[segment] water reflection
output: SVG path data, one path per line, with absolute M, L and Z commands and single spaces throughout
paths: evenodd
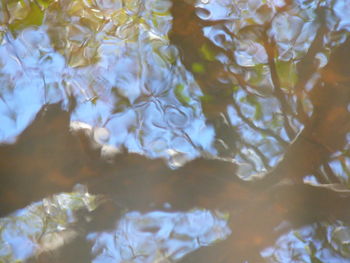
M 114 226 L 112 230 L 95 232 L 91 228 L 91 223 L 86 212 L 81 213 L 82 210 L 94 210 L 98 204 L 98 197 L 90 195 L 80 186 L 76 186 L 77 191 L 67 194 L 61 194 L 34 204 L 25 209 L 18 211 L 10 217 L 2 218 L 0 222 L 1 230 L 1 241 L 0 259 L 5 262 L 50 262 L 60 260 L 67 262 L 155 262 L 164 261 L 168 262 L 177 261 L 186 254 L 200 247 L 225 239 L 231 232 L 227 225 L 226 215 L 198 209 L 187 212 L 164 212 L 156 211 L 144 214 L 137 212 L 129 212 L 123 215 L 121 219 L 113 218 L 109 219 Z M 66 255 L 59 251 L 66 251 L 68 247 L 73 247 L 75 252 L 74 257 Z M 88 249 L 82 250 L 85 245 Z
M 310 6 L 306 3 L 270 1 L 263 3 L 259 1 L 240 1 L 235 3 L 224 1 L 211 1 L 207 3 L 199 2 L 193 6 L 184 3 L 173 6 L 174 22 L 171 40 L 182 48 L 184 64 L 189 71 L 194 60 L 201 63 L 210 74 L 202 76 L 193 72 L 204 93 L 203 107 L 204 113 L 209 120 L 215 118 L 215 111 L 227 112 L 231 124 L 241 136 L 237 138 L 237 133 L 232 132 L 231 137 L 236 136 L 236 143 L 247 150 L 236 153 L 228 140 L 220 135 L 220 129 L 216 129 L 216 138 L 222 140 L 226 146 L 232 149 L 229 155 L 234 157 L 242 163 L 243 176 L 266 171 L 275 166 L 285 153 L 287 145 L 295 139 L 306 123 L 306 115 L 318 114 L 310 106 L 310 92 L 304 92 L 307 85 L 309 90 L 318 85 L 315 80 L 321 66 L 312 61 L 323 54 L 329 54 L 329 48 L 342 43 L 344 35 L 337 25 L 341 16 L 331 15 L 332 4 L 324 5 L 314 0 Z M 193 15 L 191 22 L 180 22 L 183 8 L 194 14 L 200 9 L 199 19 Z M 193 26 L 190 33 L 185 33 L 186 23 Z M 214 60 L 222 62 L 220 70 Z M 219 154 L 228 155 L 219 149 Z M 208 12 L 210 16 L 201 16 Z M 226 100 L 232 96 L 231 102 Z
M 207 18 L 201 17 L 202 21 L 214 21 L 213 25 L 207 24 L 203 29 L 203 36 L 191 46 L 177 40 L 177 35 L 183 35 L 183 27 L 177 29 L 177 5 L 191 11 L 192 6 L 177 4 L 170 10 L 170 2 L 161 3 L 150 1 L 142 7 L 128 6 L 115 2 L 108 5 L 100 3 L 89 4 L 77 1 L 67 4 L 63 1 L 46 6 L 43 26 L 37 28 L 28 27 L 23 30 L 15 30 L 17 37 L 13 38 L 10 32 L 4 34 L 2 48 L 2 79 L 11 86 L 3 90 L 2 117 L 5 124 L 1 132 L 3 141 L 12 141 L 27 125 L 44 103 L 54 103 L 74 93 L 79 103 L 71 119 L 85 122 L 90 125 L 108 128 L 111 134 L 110 143 L 116 147 L 124 144 L 132 151 L 143 153 L 150 156 L 170 158 L 167 153 L 169 149 L 184 153 L 187 159 L 193 159 L 204 151 L 211 154 L 224 154 L 237 159 L 245 167 L 251 167 L 248 175 L 264 172 L 275 166 L 283 155 L 286 146 L 303 127 L 299 105 L 308 102 L 308 93 L 299 98 L 300 91 L 292 89 L 307 81 L 298 79 L 297 70 L 304 62 L 299 60 L 304 58 L 318 32 L 321 26 L 315 16 L 323 10 L 318 4 L 303 10 L 296 4 L 285 10 L 286 4 L 272 2 L 264 3 L 253 2 L 248 5 L 245 1 L 229 4 L 224 1 L 213 1 L 195 4 L 197 9 L 211 13 Z M 336 44 L 334 39 L 341 37 L 335 21 L 343 18 L 337 3 L 334 7 L 338 16 L 334 17 L 325 35 L 330 37 L 318 52 L 324 52 L 325 46 Z M 229 128 L 211 123 L 219 101 L 224 98 L 219 109 L 225 112 Z M 184 51 L 184 65 L 176 57 L 180 53 L 173 47 L 169 47 L 168 37 L 172 12 L 175 16 L 171 40 Z M 193 60 L 211 75 L 200 76 L 194 72 L 194 77 L 184 66 L 191 71 L 193 62 Z M 189 132 L 194 129 L 206 134 L 205 140 Z M 276 43 L 276 51 L 269 51 L 267 44 L 272 41 Z M 168 114 L 170 108 L 181 109 L 180 115 Z M 153 137 L 162 137 L 162 148 L 151 146 L 159 144 Z M 182 125 L 179 130 L 173 129 L 174 119 Z M 119 130 L 128 131 L 129 137 L 119 136 Z M 171 142 L 179 140 L 183 141 L 185 148 Z M 198 49 L 199 56 L 190 55 L 192 49 Z M 225 46 L 217 41 L 223 33 Z M 276 63 L 271 64 L 274 55 L 268 52 L 276 52 Z M 35 92 L 39 96 L 28 96 L 25 92 Z M 248 150 L 236 152 L 237 145 Z M 264 20 L 259 19 L 259 12 L 264 12 Z M 219 59 L 222 64 L 218 66 L 215 61 Z M 143 19 L 136 20 L 135 13 Z M 60 24 L 54 17 L 61 17 Z M 126 36 L 127 31 L 135 36 Z M 126 124 L 121 118 L 129 119 Z M 153 11 L 154 6 L 161 11 Z M 10 89 L 21 94 L 13 94 Z
M 59 249 L 67 243 L 71 243 L 75 239 L 83 233 L 76 227 L 77 221 L 82 224 L 78 219 L 75 212 L 80 209 L 94 210 L 96 206 L 96 197 L 90 195 L 83 189 L 79 191 L 57 195 L 39 202 L 35 203 L 24 209 L 16 211 L 13 215 L 0 219 L 1 230 L 0 234 L 1 238 L 0 243 L 1 243 L 0 258 L 2 262 L 24 262 L 33 257 L 38 257 L 42 254 Z M 82 186 L 77 186 L 77 188 L 82 188 Z
M 337 222 L 333 224 L 316 224 L 304 227 L 300 229 L 294 230 L 280 237 L 276 242 L 275 246 L 266 249 L 261 253 L 267 262 L 337 262 L 342 263 L 348 262 L 349 255 L 348 251 L 349 247 L 347 242 L 349 237 L 348 235 L 349 227 L 347 226 L 343 226 L 343 222 Z
M 165 1 L 162 5 L 151 1 L 145 4 L 125 6 L 115 3 L 111 7 L 105 8 L 104 4 L 98 3 L 94 6 L 78 1 L 67 3 L 61 1 L 47 7 L 43 24 L 40 28 L 28 28 L 23 31 L 19 31 L 17 39 L 11 39 L 11 33 L 7 31 L 1 47 L 3 51 L 2 64 L 7 65 L 2 71 L 6 82 L 11 84 L 14 90 L 21 93 L 23 97 L 22 102 L 15 102 L 21 98 L 4 90 L 3 118 L 14 128 L 2 127 L 3 141 L 9 140 L 20 133 L 44 103 L 54 103 L 74 94 L 79 103 L 71 119 L 85 122 L 93 126 L 106 127 L 111 133 L 111 140 L 116 147 L 124 143 L 132 151 L 140 152 L 158 157 L 167 156 L 167 149 L 175 150 L 187 155 L 190 160 L 199 154 L 196 148 L 212 151 L 210 141 L 190 140 L 193 135 L 187 133 L 185 128 L 210 134 L 210 127 L 205 126 L 199 99 L 200 91 L 189 74 L 181 69 L 181 63 L 174 59 L 176 55 L 165 49 L 169 44 L 166 36 L 170 28 L 169 3 Z M 187 123 L 180 119 L 182 131 L 172 130 L 175 114 L 168 115 L 169 108 L 181 109 L 180 118 L 191 118 L 197 121 Z M 14 114 L 20 119 L 24 113 L 27 115 L 24 121 L 19 121 L 20 125 L 16 125 L 16 120 L 11 120 L 5 113 L 15 107 L 22 107 L 21 113 Z M 154 151 L 152 137 L 162 137 L 164 143 L 163 150 Z M 183 138 L 187 145 L 184 150 L 171 143 L 179 136 Z M 118 130 L 127 130 L 130 135 L 126 139 L 118 135 Z M 25 96 L 25 89 L 33 94 L 35 89 L 37 96 Z M 153 5 L 164 11 L 157 13 L 153 9 Z M 120 118 L 128 118 L 127 123 L 122 122 Z M 135 15 L 144 17 L 138 21 Z M 182 90 L 174 88 L 181 85 Z M 30 102 L 29 97 L 36 100 Z
M 101 192 L 108 193 L 114 201 L 127 202 L 121 207 L 130 209 L 152 210 L 151 204 L 168 202 L 175 210 L 196 207 L 227 209 L 232 217 L 230 223 L 234 235 L 221 247 L 212 246 L 209 258 L 204 250 L 193 256 L 196 262 L 215 261 L 219 253 L 224 261 L 237 260 L 253 262 L 261 260 L 261 255 L 271 262 L 298 261 L 302 262 L 340 260 L 348 256 L 347 225 L 334 220 L 326 226 L 314 222 L 335 219 L 348 220 L 347 209 L 349 166 L 349 126 L 348 55 L 349 51 L 348 28 L 348 4 L 344 1 L 228 1 L 224 0 L 196 1 L 149 0 L 145 1 L 19 1 L 1 2 L 0 89 L 0 142 L 15 145 L 1 145 L 2 207 L 13 208 L 61 191 L 70 191 L 75 183 L 92 183 L 88 180 L 101 176 Z M 118 252 L 124 246 L 111 244 L 108 240 L 123 242 L 118 231 L 89 233 L 89 240 L 95 242 L 96 261 L 121 260 L 152 261 L 171 256 L 175 260 L 199 247 L 186 239 L 199 238 L 188 222 L 183 224 L 186 242 L 179 244 L 172 239 L 169 228 L 177 235 L 176 223 L 179 218 L 191 220 L 199 216 L 198 226 L 210 236 L 214 233 L 212 221 L 220 222 L 222 235 L 207 239 L 205 243 L 226 237 L 229 231 L 213 212 L 196 211 L 187 213 L 154 212 L 146 214 L 135 212 L 127 214 L 118 225 L 127 224 L 132 234 L 122 237 L 128 240 L 123 253 Z M 14 223 L 19 232 L 12 237 L 4 235 L 4 260 L 26 259 L 34 253 L 34 246 L 21 230 L 21 223 Z M 60 109 L 59 101 L 67 112 L 59 111 L 58 124 L 50 126 L 52 118 L 46 118 L 43 125 L 35 125 L 46 111 L 42 106 L 49 103 Z M 140 224 L 140 220 L 153 221 L 149 228 L 153 234 L 135 233 L 133 228 Z M 68 239 L 86 243 L 85 234 L 74 228 L 65 234 Z M 152 158 L 165 158 L 168 168 L 159 161 L 151 161 L 136 155 L 127 157 L 122 148 Z M 261 180 L 257 187 L 249 188 L 235 176 L 245 180 Z M 212 162 L 202 159 L 184 167 L 185 162 L 198 157 L 218 159 Z M 29 225 L 36 222 L 28 211 L 23 214 Z M 287 220 L 289 226 L 282 231 L 271 231 Z M 17 251 L 15 244 L 26 244 L 29 250 Z M 28 181 L 37 178 L 39 182 L 29 190 Z M 18 187 L 16 180 L 22 176 L 29 175 Z M 29 151 L 34 156 L 31 162 L 25 161 Z M 141 242 L 129 249 L 134 237 Z M 321 243 L 315 235 L 321 231 L 324 235 Z M 56 213 L 48 222 L 60 219 Z M 12 228 L 5 222 L 4 233 Z M 36 133 L 34 127 L 40 127 L 41 133 Z M 148 243 L 151 238 L 161 243 Z M 266 249 L 276 240 L 274 248 Z M 100 252 L 110 248 L 110 254 Z M 192 252 L 184 261 L 191 260 Z
M 118 226 L 114 232 L 92 233 L 88 235 L 88 239 L 94 242 L 92 251 L 95 255 L 93 262 L 170 262 L 177 261 L 183 256 L 200 247 L 209 245 L 227 237 L 231 232 L 227 226 L 225 220 L 208 211 L 195 210 L 187 213 L 154 212 L 143 215 L 137 212 L 128 213 L 118 222 Z

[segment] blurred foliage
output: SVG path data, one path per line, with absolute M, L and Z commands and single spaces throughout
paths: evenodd
M 98 204 L 98 197 L 90 195 L 86 192 L 78 191 L 77 192 L 63 193 L 33 204 L 22 210 L 8 217 L 0 219 L 0 242 L 1 246 L 0 253 L 0 262 L 25 262 L 32 257 L 37 257 L 41 254 L 49 251 L 53 251 L 61 246 L 66 242 L 71 242 L 70 239 L 75 237 L 80 234 L 76 226 L 77 222 L 83 224 L 81 218 L 77 217 L 79 210 L 93 211 Z M 71 236 L 67 235 L 63 235 L 71 230 Z
M 7 3 L 6 8 L 4 4 L 3 4 L 7 11 L 9 15 L 9 19 L 8 24 L 10 30 L 14 33 L 27 27 L 32 26 L 40 26 L 42 23 L 44 15 L 44 10 L 41 8 L 46 6 L 40 2 L 40 7 L 36 1 L 12 0 Z
M 327 223 L 317 223 L 286 233 L 277 240 L 274 248 L 272 247 L 265 249 L 262 253 L 267 262 L 284 262 L 288 261 L 299 262 L 321 263 L 332 262 L 346 262 L 349 257 L 348 251 L 349 245 L 345 244 L 349 239 L 348 233 L 349 229 L 349 225 L 345 226 L 343 222 L 337 221 L 339 222 Z M 338 238 L 339 235 L 340 241 Z

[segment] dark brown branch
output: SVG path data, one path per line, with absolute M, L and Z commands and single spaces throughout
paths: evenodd
M 268 64 L 270 69 L 271 77 L 274 87 L 274 92 L 276 97 L 280 103 L 284 120 L 284 124 L 288 137 L 292 140 L 295 136 L 295 132 L 290 125 L 287 116 L 287 114 L 291 114 L 292 112 L 287 101 L 286 100 L 284 93 L 281 88 L 281 85 L 279 77 L 277 73 L 276 65 L 275 60 L 275 50 L 277 50 L 276 43 L 271 39 L 267 36 L 267 32 L 268 28 L 267 26 L 265 30 L 263 33 L 263 42 L 268 58 Z

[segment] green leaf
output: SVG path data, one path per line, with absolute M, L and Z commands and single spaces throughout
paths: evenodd
M 246 98 L 246 102 L 255 108 L 255 112 L 254 117 L 255 120 L 259 120 L 261 119 L 263 114 L 262 113 L 262 109 L 261 105 L 258 100 L 257 100 L 255 96 L 251 95 L 248 95 Z
M 238 85 L 233 85 L 232 88 L 232 92 L 233 94 L 238 92 L 240 88 Z
M 293 233 L 295 237 L 301 241 L 301 242 L 305 243 L 306 242 L 302 235 L 297 231 L 294 231 Z
M 261 64 L 257 64 L 257 65 L 253 67 L 253 71 L 254 71 L 250 79 L 249 78 L 249 83 L 253 85 L 257 85 L 261 84 L 261 83 L 265 78 L 265 65 Z
M 296 65 L 293 60 L 287 61 L 277 60 L 276 63 L 276 70 L 280 81 L 281 87 L 281 88 L 286 90 L 289 91 L 294 87 L 298 80 Z
M 200 47 L 199 51 L 202 57 L 207 60 L 210 61 L 214 61 L 216 56 L 216 54 L 207 46 L 209 45 L 204 44 Z
M 189 105 L 190 101 L 190 97 L 185 94 L 185 88 L 183 84 L 179 84 L 174 88 L 176 89 L 174 91 L 175 95 L 180 102 L 184 105 Z
M 204 65 L 200 63 L 196 62 L 194 63 L 193 63 L 191 67 L 192 67 L 192 71 L 195 73 L 202 74 L 204 74 L 206 70 L 205 69 Z

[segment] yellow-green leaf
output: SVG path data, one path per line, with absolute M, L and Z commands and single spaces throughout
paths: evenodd
M 209 61 L 214 61 L 216 56 L 215 52 L 212 51 L 208 46 L 209 45 L 203 44 L 200 48 L 199 50 L 201 55 L 202 55 L 203 58 Z
M 184 105 L 189 105 L 190 101 L 190 97 L 185 94 L 185 88 L 183 84 L 179 84 L 174 88 L 176 89 L 174 91 L 175 95 L 180 102 Z
M 192 71 L 195 73 L 201 74 L 205 73 L 205 68 L 203 64 L 195 62 L 195 63 L 192 64 Z
M 296 65 L 293 60 L 289 61 L 285 61 L 277 60 L 276 63 L 276 68 L 278 76 L 280 81 L 281 87 L 282 88 L 288 91 L 289 91 L 294 87 L 298 80 Z
M 40 26 L 42 23 L 44 15 L 44 13 L 36 3 L 32 2 L 31 1 L 29 5 L 21 5 L 21 9 L 16 11 L 19 12 L 27 13 L 24 17 L 20 19 L 16 19 L 9 25 L 9 29 L 13 32 L 23 29 L 30 26 Z
M 54 0 L 36 0 L 37 4 L 38 3 L 42 10 L 46 9 L 53 1 Z

